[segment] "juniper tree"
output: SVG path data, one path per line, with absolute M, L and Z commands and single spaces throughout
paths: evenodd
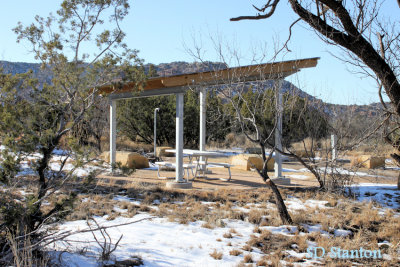
M 32 246 L 28 249 L 35 249 L 42 245 L 39 230 L 46 224 L 63 218 L 71 209 L 75 195 L 73 191 L 67 192 L 65 197 L 43 210 L 43 203 L 53 194 L 60 189 L 73 177 L 73 170 L 68 171 L 64 169 L 68 159 L 73 157 L 76 166 L 83 166 L 87 157 L 86 149 L 82 148 L 69 132 L 81 122 L 94 103 L 97 87 L 107 84 L 114 84 L 116 88 L 125 81 L 136 81 L 139 86 L 144 82 L 145 76 L 136 50 L 131 50 L 123 42 L 125 36 L 119 25 L 128 13 L 129 5 L 127 0 L 76 0 L 63 1 L 57 13 L 44 18 L 37 16 L 31 25 L 25 26 L 20 23 L 14 30 L 17 35 L 17 41 L 29 46 L 37 61 L 41 62 L 41 71 L 50 73 L 52 82 L 40 82 L 32 77 L 32 73 L 16 75 L 0 74 L 0 133 L 6 153 L 15 157 L 3 157 L 1 176 L 1 181 L 10 184 L 3 187 L 0 209 L 0 264 L 9 262 L 12 257 L 11 249 L 5 238 L 7 232 L 14 236 L 19 248 L 24 249 L 24 240 L 30 237 Z M 25 198 L 16 199 L 11 187 L 23 179 L 15 175 L 18 162 L 36 154 L 30 160 L 35 190 Z M 67 152 L 58 163 L 57 169 L 51 168 L 52 152 L 62 144 Z

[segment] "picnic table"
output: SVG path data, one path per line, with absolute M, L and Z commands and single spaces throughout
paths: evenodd
M 230 169 L 231 165 L 228 163 L 212 163 L 208 162 L 209 157 L 210 158 L 223 157 L 226 155 L 224 153 L 211 151 L 194 150 L 190 149 L 183 149 L 183 154 L 189 157 L 189 164 L 195 164 L 196 166 L 196 170 L 194 175 L 193 180 L 198 177 L 207 178 L 206 173 L 206 168 L 208 164 L 212 165 L 221 166 L 228 169 L 229 173 L 229 177 L 227 180 L 229 181 L 231 178 L 231 173 Z M 166 152 L 175 153 L 176 155 L 176 150 L 174 149 L 168 149 L 170 150 L 166 150 Z M 198 174 L 202 174 L 201 176 Z

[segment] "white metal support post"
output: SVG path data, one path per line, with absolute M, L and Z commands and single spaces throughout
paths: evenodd
M 283 82 L 282 78 L 277 81 L 276 97 L 277 101 L 276 100 L 277 120 L 277 126 L 275 130 L 275 144 L 277 149 L 282 150 L 281 135 L 282 137 L 282 124 L 283 108 L 282 91 L 281 89 Z M 281 154 L 277 151 L 275 151 L 275 163 L 274 167 L 275 173 L 275 178 L 282 178 L 282 158 Z
M 180 93 L 176 95 L 176 182 L 178 183 L 183 182 L 183 123 L 184 101 L 184 93 Z
M 206 147 L 206 99 L 206 89 L 202 88 L 200 92 L 199 98 L 200 102 L 200 131 L 199 150 L 201 151 L 205 151 Z M 202 170 L 205 171 L 206 166 L 201 166 Z M 200 161 L 204 161 L 203 157 L 200 157 Z
M 117 107 L 116 100 L 110 100 L 109 104 L 110 106 L 110 163 L 112 167 L 112 171 L 115 165 L 116 159 L 116 109 Z
M 157 133 L 157 113 L 159 110 L 159 108 L 155 108 L 154 113 L 154 135 L 153 133 L 154 139 L 154 158 L 158 157 L 157 156 L 156 153 L 156 149 Z
M 334 134 L 332 134 L 331 136 L 331 140 L 332 156 L 332 160 L 335 161 L 337 157 L 337 149 L 336 151 L 337 145 L 337 136 Z

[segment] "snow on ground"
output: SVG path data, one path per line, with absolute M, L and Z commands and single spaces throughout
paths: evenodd
M 259 227 L 260 229 L 267 230 L 274 234 L 280 234 L 288 236 L 291 235 L 295 234 L 298 229 L 298 227 L 296 226 L 284 225 L 280 225 L 282 226 L 263 226 Z
M 333 173 L 337 173 L 343 175 L 347 175 L 363 177 L 369 177 L 382 178 L 386 178 L 386 176 L 384 176 L 369 174 L 365 172 L 358 172 L 341 168 L 321 167 L 320 170 L 322 172 L 326 171 L 326 172 L 330 174 Z M 310 172 L 307 168 L 303 168 L 298 170 L 296 171 L 298 172 Z
M 117 260 L 125 260 L 135 255 L 140 256 L 143 260 L 145 266 L 237 266 L 244 256 L 233 256 L 228 253 L 232 250 L 242 248 L 253 232 L 254 225 L 246 222 L 233 220 L 223 220 L 227 227 L 211 229 L 201 227 L 203 221 L 192 222 L 186 225 L 168 221 L 163 218 L 154 218 L 131 224 L 107 229 L 108 233 L 115 243 L 122 234 L 123 238 L 114 254 Z M 72 241 L 80 240 L 77 242 L 71 242 L 77 250 L 82 250 L 87 247 L 89 257 L 70 253 L 62 254 L 63 266 L 98 266 L 97 259 L 89 255 L 97 255 L 100 251 L 99 245 L 95 242 L 92 233 L 83 233 L 67 238 Z M 107 226 L 127 223 L 150 217 L 146 214 L 139 214 L 132 218 L 119 217 L 111 221 L 107 221 L 106 217 L 96 218 L 99 225 Z M 86 221 L 79 220 L 65 223 L 59 227 L 59 231 L 73 231 L 87 229 Z M 255 262 L 262 257 L 262 253 L 256 249 L 245 254 L 250 254 Z M 60 251 L 69 247 L 65 243 L 60 242 L 54 247 L 50 247 L 47 249 Z M 232 228 L 241 235 L 232 233 L 233 238 L 223 238 L 224 234 Z M 223 253 L 222 260 L 217 260 L 209 255 L 215 251 Z M 101 238 L 101 233 L 96 233 L 97 238 Z
M 362 183 L 351 186 L 351 190 L 357 195 L 359 201 L 370 201 L 372 200 L 377 202 L 384 207 L 393 208 L 397 209 L 400 208 L 400 192 L 397 188 L 397 185 L 390 184 L 368 183 Z
M 113 254 L 118 261 L 128 259 L 135 255 L 142 258 L 145 266 L 237 266 L 243 259 L 245 255 L 250 254 L 256 263 L 263 255 L 258 249 L 234 257 L 228 253 L 234 249 L 240 250 L 254 233 L 254 224 L 237 220 L 223 219 L 225 226 L 212 229 L 201 227 L 206 222 L 200 221 L 183 224 L 169 221 L 165 218 L 151 218 L 148 213 L 141 213 L 132 218 L 118 217 L 113 220 L 107 220 L 107 215 L 103 217 L 96 217 L 96 221 L 102 226 L 118 225 L 136 221 L 142 219 L 149 218 L 136 223 L 110 228 L 107 231 L 113 242 L 117 241 L 122 234 L 123 236 L 119 246 Z M 98 266 L 98 256 L 101 248 L 95 241 L 92 233 L 81 233 L 68 237 L 70 246 L 64 242 L 59 242 L 53 246 L 47 247 L 55 257 L 62 259 L 62 266 Z M 363 183 L 351 186 L 352 193 L 356 193 L 359 201 L 376 201 L 385 207 L 396 209 L 400 208 L 400 192 L 396 190 L 397 185 L 373 183 Z M 291 212 L 297 211 L 302 212 L 311 208 L 328 209 L 327 205 L 328 201 L 310 199 L 304 200 L 294 197 L 289 197 L 284 201 Z M 322 225 L 307 225 L 302 225 L 309 232 L 319 232 L 324 235 L 343 237 L 350 235 L 351 231 L 340 229 L 329 229 L 329 233 L 322 230 Z M 298 226 L 262 226 L 261 229 L 270 231 L 271 233 L 291 236 L 298 231 Z M 74 231 L 88 228 L 86 221 L 81 220 L 66 222 L 60 225 L 57 231 Z M 20 175 L 34 174 L 30 161 L 40 158 L 40 154 L 36 153 L 22 162 Z M 61 165 L 60 161 L 66 157 L 66 151 L 56 150 L 50 165 L 52 170 L 57 171 Z M 84 176 L 95 170 L 101 169 L 101 167 L 88 165 L 83 168 L 78 168 L 74 171 L 75 175 Z M 342 174 L 377 177 L 363 172 L 355 172 L 344 169 L 333 169 L 327 168 L 327 172 L 338 172 Z M 130 202 L 136 205 L 140 205 L 140 201 L 123 196 L 116 196 L 113 200 Z M 223 253 L 222 260 L 217 260 L 210 256 L 214 251 Z M 307 179 L 308 175 L 296 174 L 289 174 L 290 178 L 301 179 Z M 308 172 L 308 169 L 283 169 L 284 172 Z M 64 168 L 65 172 L 74 169 L 72 162 L 67 162 Z M 301 258 L 303 253 L 298 253 L 289 249 L 288 253 Z M 231 233 L 233 237 L 227 239 L 224 234 L 229 233 L 230 229 L 234 229 L 236 233 Z M 115 205 L 114 210 L 121 213 L 127 212 Z M 244 207 L 233 207 L 245 212 L 250 210 Z M 212 205 L 212 202 L 203 202 L 202 205 Z M 95 236 L 103 241 L 98 231 Z M 82 254 L 77 253 L 86 249 L 88 253 Z M 157 169 L 154 165 L 148 169 Z M 73 248 L 73 251 L 61 252 Z M 235 153 L 226 151 L 226 153 Z
M 309 210 L 309 208 L 317 208 L 322 209 L 327 208 L 326 203 L 327 205 L 328 201 L 319 200 L 309 199 L 302 201 L 301 199 L 293 197 L 289 198 L 287 199 L 289 200 L 285 200 L 285 204 L 286 204 L 288 209 L 293 211 L 298 210 Z
M 149 168 L 145 168 L 142 170 L 158 170 L 158 166 L 156 164 L 149 162 Z
M 218 227 L 211 229 L 202 227 L 205 221 L 199 221 L 182 224 L 170 221 L 166 218 L 152 217 L 147 213 L 143 212 L 131 218 L 118 217 L 113 220 L 107 220 L 108 215 L 94 218 L 100 226 L 121 225 L 106 230 L 114 243 L 122 236 L 121 242 L 111 258 L 120 261 L 127 260 L 137 256 L 143 260 L 145 266 L 236 266 L 242 262 L 245 255 L 250 254 L 255 263 L 263 257 L 263 253 L 258 249 L 235 256 L 229 254 L 231 250 L 241 250 L 252 235 L 260 235 L 254 232 L 254 224 L 237 220 L 223 219 L 224 227 Z M 71 235 L 65 242 L 60 242 L 48 247 L 54 259 L 61 259 L 61 266 L 98 266 L 99 262 L 98 258 L 101 248 L 94 238 L 91 232 Z M 352 191 L 359 194 L 358 200 L 363 201 L 373 199 L 386 206 L 394 208 L 399 207 L 400 192 L 396 191 L 396 185 L 365 183 L 351 186 Z M 326 205 L 329 201 L 311 199 L 303 200 L 296 197 L 289 197 L 284 201 L 290 211 L 306 211 L 310 208 L 329 209 Z M 320 224 L 313 225 L 301 224 L 306 231 L 299 234 L 303 235 L 307 233 L 318 232 L 327 237 L 345 237 L 352 234 L 350 230 L 340 229 L 330 229 L 327 233 Z M 282 225 L 278 226 L 260 226 L 259 229 L 269 231 L 273 234 L 278 234 L 288 236 L 295 236 L 299 230 L 298 226 Z M 58 226 L 57 232 L 83 230 L 88 228 L 86 220 L 66 222 Z M 127 201 L 140 206 L 140 201 L 121 195 L 117 195 L 113 199 L 117 201 Z M 259 204 L 255 203 L 249 204 L 238 208 L 248 213 L 252 208 L 257 208 Z M 304 257 L 306 253 L 299 253 L 293 250 L 287 250 L 284 252 L 295 257 L 300 258 Z M 222 253 L 222 259 L 218 260 L 210 256 L 214 252 Z M 306 259 L 302 266 L 322 263 Z M 127 211 L 114 205 L 114 210 L 123 214 Z M 101 233 L 95 232 L 96 237 L 103 243 Z M 212 205 L 215 203 L 203 201 L 201 205 Z M 142 220 L 133 224 L 120 225 Z M 232 238 L 228 238 L 227 233 L 231 233 Z M 310 246 L 317 246 L 310 241 Z M 267 208 L 275 208 L 269 204 Z
M 352 234 L 353 233 L 349 230 L 339 229 L 335 229 L 334 231 L 334 235 L 337 236 L 344 237 Z
M 293 169 L 283 168 L 282 167 L 282 171 L 285 172 L 306 172 L 303 170 Z
M 49 166 L 52 171 L 58 172 L 63 161 L 67 159 L 66 163 L 63 167 L 63 171 L 69 171 L 74 170 L 73 174 L 77 176 L 81 177 L 89 175 L 93 171 L 103 170 L 108 166 L 96 166 L 87 164 L 83 167 L 77 168 L 72 163 L 74 159 L 70 152 L 64 150 L 58 149 L 54 149 L 52 157 Z M 41 158 L 42 154 L 38 153 L 34 153 L 24 158 L 24 159 L 20 164 L 20 170 L 17 176 L 35 175 L 36 174 L 32 167 L 33 162 Z M 0 150 L 4 149 L 4 147 L 0 145 Z M 97 161 L 92 161 L 92 163 L 100 163 Z
M 64 165 L 63 170 L 64 171 L 69 171 L 74 170 L 73 174 L 80 177 L 86 176 L 90 174 L 91 172 L 99 170 L 103 170 L 104 168 L 97 166 L 89 165 L 83 166 L 85 167 L 77 168 L 75 170 L 75 166 L 73 164 L 69 163 L 68 163 Z M 59 161 L 55 161 L 57 162 L 51 162 L 50 164 L 50 168 L 54 171 L 58 171 L 60 170 L 61 162 Z
M 254 232 L 255 225 L 250 223 L 239 220 L 223 219 L 224 226 L 211 229 L 202 227 L 206 222 L 199 221 L 182 224 L 170 221 L 166 218 L 153 217 L 144 211 L 132 218 L 118 217 L 113 220 L 107 220 L 108 215 L 101 217 L 95 217 L 97 223 L 102 227 L 115 226 L 106 230 L 114 243 L 122 236 L 121 242 L 113 255 L 112 260 L 124 261 L 137 256 L 143 259 L 144 266 L 236 266 L 242 262 L 245 255 L 250 254 L 255 263 L 262 258 L 263 254 L 260 250 L 255 248 L 252 252 L 245 252 L 238 256 L 229 255 L 231 250 L 241 250 L 252 235 L 258 236 L 259 234 Z M 92 233 L 79 233 L 68 237 L 67 242 L 59 242 L 47 248 L 54 257 L 62 260 L 62 266 L 98 266 L 99 262 L 98 258 L 101 248 L 94 238 Z M 295 197 L 289 197 L 285 202 L 289 210 L 306 210 L 311 207 L 323 209 L 329 209 L 325 206 L 329 201 L 309 199 L 305 201 Z M 338 229 L 330 229 L 328 233 L 322 229 L 322 225 L 315 225 L 301 224 L 307 231 L 299 233 L 303 235 L 307 233 L 318 232 L 327 237 L 344 237 L 352 234 L 350 230 Z M 286 236 L 295 236 L 299 230 L 299 226 L 281 225 L 279 226 L 260 226 L 259 229 Z M 64 222 L 56 229 L 60 233 L 67 231 L 76 231 L 88 229 L 87 222 L 83 220 Z M 135 200 L 123 195 L 117 195 L 113 199 L 117 201 L 126 201 L 140 205 L 140 201 Z M 295 257 L 303 258 L 306 253 L 298 253 L 293 250 L 287 250 L 286 253 Z M 240 209 L 246 212 L 259 205 L 254 203 L 250 203 Z M 222 259 L 218 260 L 210 256 L 214 252 L 222 253 Z M 100 232 L 95 232 L 96 237 L 100 242 L 104 241 Z M 123 213 L 127 211 L 114 205 L 114 210 Z M 306 260 L 303 265 L 311 265 L 318 262 Z M 201 205 L 212 205 L 215 203 L 203 201 Z M 232 238 L 228 237 L 227 233 L 231 234 Z M 317 245 L 310 242 L 310 246 Z

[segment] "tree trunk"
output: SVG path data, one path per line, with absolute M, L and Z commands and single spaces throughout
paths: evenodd
M 398 153 L 392 153 L 394 154 L 390 154 L 390 155 L 394 161 L 395 161 L 397 166 L 400 166 L 400 155 L 399 157 Z M 397 189 L 400 190 L 400 171 L 398 175 L 397 185 Z
M 252 164 L 262 178 L 265 183 L 271 188 L 275 196 L 277 209 L 283 224 L 292 224 L 293 222 L 288 212 L 285 204 L 278 188 L 275 184 L 269 177 L 267 171 L 267 162 L 271 159 L 273 151 L 270 154 L 267 159 L 265 152 L 265 147 L 264 143 L 260 142 L 259 143 L 262 154 L 262 158 L 264 163 L 263 165 L 263 169 L 260 171 Z
M 277 208 L 281 219 L 283 224 L 292 224 L 293 222 L 288 212 L 285 204 L 278 188 L 275 184 L 270 178 L 267 179 L 266 180 L 264 176 L 263 178 L 266 184 L 270 186 L 275 196 Z
M 397 184 L 397 189 L 400 190 L 400 172 L 399 172 Z
M 276 204 L 281 220 L 283 224 L 292 224 L 293 222 L 287 210 L 286 206 L 284 202 L 281 194 L 278 188 L 274 182 L 269 178 L 267 171 L 267 161 L 271 158 L 272 154 L 272 152 L 268 158 L 266 158 L 265 153 L 265 147 L 260 143 L 261 148 L 262 152 L 262 157 L 264 161 L 264 165 L 262 170 L 260 171 L 256 168 L 257 171 L 262 178 L 265 183 L 271 188 L 274 194 L 276 200 Z

